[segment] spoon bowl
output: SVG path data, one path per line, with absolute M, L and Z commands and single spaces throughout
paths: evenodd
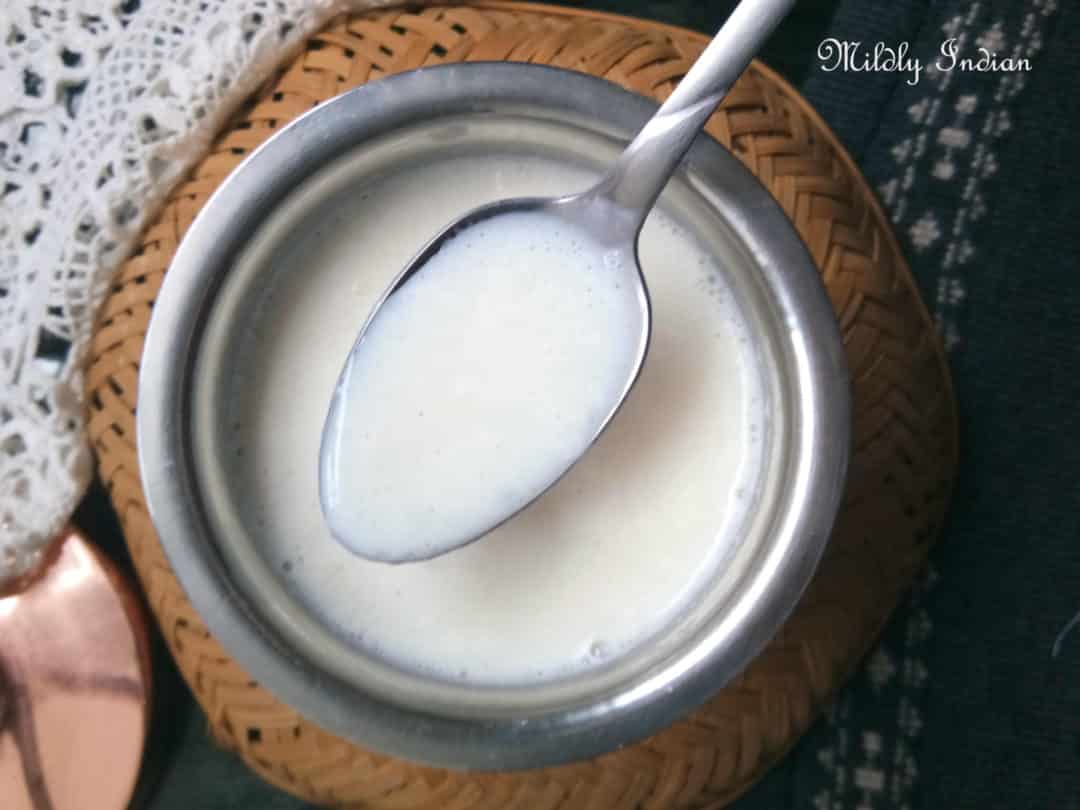
M 338 541 L 366 559 L 395 563 L 428 560 L 474 541 L 510 520 L 560 480 L 609 425 L 639 376 L 647 352 L 651 330 L 651 308 L 646 284 L 636 254 L 636 229 L 618 225 L 620 214 L 607 197 L 591 191 L 563 198 L 517 198 L 478 207 L 442 230 L 419 252 L 376 303 L 347 361 L 329 410 L 320 451 L 320 499 L 329 528 Z M 606 290 L 605 311 L 614 314 L 623 351 L 612 351 L 605 332 L 600 341 L 583 339 L 601 307 L 567 307 L 563 322 L 553 325 L 559 337 L 522 343 L 512 362 L 548 379 L 547 392 L 561 387 L 550 378 L 566 376 L 577 381 L 576 390 L 592 389 L 591 396 L 580 395 L 584 407 L 570 417 L 545 406 L 516 408 L 501 424 L 495 455 L 484 456 L 485 435 L 448 443 L 442 437 L 455 433 L 456 413 L 438 404 L 447 389 L 464 386 L 453 366 L 421 393 L 387 394 L 388 385 L 416 392 L 415 382 L 399 378 L 374 383 L 386 399 L 393 399 L 398 411 L 411 413 L 412 401 L 424 400 L 429 422 L 443 417 L 433 441 L 441 446 L 415 448 L 417 465 L 437 471 L 426 477 L 422 469 L 392 488 L 398 493 L 395 510 L 403 520 L 389 525 L 368 520 L 372 502 L 386 502 L 378 491 L 387 484 L 374 476 L 349 477 L 358 457 L 371 460 L 361 469 L 386 471 L 394 462 L 380 454 L 379 432 L 397 436 L 399 426 L 379 421 L 378 403 L 368 402 L 377 412 L 357 406 L 355 399 L 370 399 L 371 377 L 380 375 L 372 353 L 392 353 L 396 333 L 379 332 L 378 317 L 395 297 L 431 300 L 432 290 L 422 288 L 424 272 L 438 252 L 460 250 L 460 241 L 513 218 L 561 228 L 587 242 L 583 231 L 597 235 L 598 266 L 574 268 L 585 288 L 572 291 L 584 298 L 590 289 Z M 500 298 L 501 310 L 511 309 L 509 324 L 503 312 L 479 312 L 465 325 L 434 302 L 427 307 L 429 320 L 449 320 L 447 331 L 427 342 L 446 345 L 461 332 L 480 333 L 473 356 L 515 331 L 526 332 L 540 298 L 523 286 Z M 451 477 L 467 466 L 486 481 L 509 478 L 501 470 L 509 457 L 519 471 L 510 490 L 493 502 L 478 492 L 460 492 L 452 504 L 442 504 L 430 492 L 440 487 L 440 475 Z M 485 399 L 483 390 L 472 399 L 464 397 L 465 419 L 477 420 Z M 491 385 L 489 373 L 503 357 L 503 352 L 484 358 L 481 389 Z M 529 380 L 514 381 L 514 369 L 501 369 L 508 388 L 527 388 Z M 570 369 L 545 361 L 548 354 L 574 356 Z M 483 412 L 488 423 L 499 423 L 499 409 Z M 408 331 L 419 318 L 406 316 L 400 326 Z M 418 350 L 429 358 L 438 348 L 427 344 Z M 524 301 L 518 313 L 512 312 L 515 297 Z M 545 465 L 529 463 L 537 455 L 544 455 Z M 364 345 L 373 328 L 375 347 Z M 488 318 L 499 323 L 481 332 Z M 360 435 L 352 423 L 365 425 Z M 521 266 L 507 270 L 523 275 Z M 401 452 L 396 443 L 388 451 Z

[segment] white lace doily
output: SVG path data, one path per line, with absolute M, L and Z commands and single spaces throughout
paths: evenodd
M 339 12 L 392 4 L 390 0 L 10 0 L 0 4 L 0 584 L 31 570 L 48 543 L 70 517 L 90 480 L 91 462 L 85 437 L 82 370 L 93 319 L 116 267 L 128 254 L 135 238 L 174 184 L 198 159 L 227 115 L 311 34 Z

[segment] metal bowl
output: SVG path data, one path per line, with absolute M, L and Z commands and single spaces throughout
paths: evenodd
M 663 729 L 709 698 L 744 667 L 777 631 L 806 587 L 824 548 L 839 505 L 851 440 L 849 386 L 839 331 L 816 269 L 793 227 L 767 192 L 736 158 L 710 138 L 700 137 L 666 193 L 681 195 L 741 250 L 740 287 L 767 370 L 770 394 L 779 404 L 771 431 L 768 470 L 755 513 L 736 555 L 665 636 L 597 671 L 537 686 L 481 688 L 407 672 L 348 647 L 284 589 L 259 554 L 259 540 L 230 505 L 228 477 L 215 468 L 211 422 L 219 418 L 221 391 L 200 382 L 230 354 L 229 319 L 259 317 L 244 305 L 244 290 L 258 282 L 259 264 L 243 258 L 259 240 L 285 239 L 319 200 L 387 154 L 414 156 L 464 148 L 479 137 L 483 148 L 544 149 L 569 156 L 589 143 L 593 162 L 610 159 L 654 111 L 656 105 L 600 79 L 548 67 L 485 63 L 427 68 L 373 82 L 316 108 L 276 134 L 245 161 L 208 201 L 181 244 L 156 302 L 142 361 L 137 418 L 140 467 L 151 516 L 172 565 L 196 608 L 231 655 L 268 689 L 322 727 L 373 750 L 437 766 L 492 770 L 547 766 L 601 754 Z

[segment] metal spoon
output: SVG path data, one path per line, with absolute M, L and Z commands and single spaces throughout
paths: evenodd
M 655 201 L 713 111 L 796 0 L 742 0 L 672 94 L 618 158 L 598 184 L 583 193 L 557 198 L 521 198 L 498 201 L 475 209 L 443 229 L 410 262 L 375 305 L 351 350 L 327 418 L 320 455 L 320 496 L 323 512 L 333 535 L 357 555 L 386 562 L 408 562 L 436 557 L 478 539 L 521 511 L 559 480 L 600 436 L 626 398 L 640 374 L 649 342 L 651 315 L 647 287 L 638 262 L 636 246 L 640 230 Z M 365 350 L 364 340 L 388 300 L 421 274 L 431 258 L 463 230 L 505 214 L 540 211 L 586 228 L 597 242 L 631 257 L 640 331 L 635 362 L 629 365 L 624 387 L 597 422 L 590 438 L 552 474 L 533 482 L 496 517 L 486 517 L 460 534 L 460 527 L 429 525 L 423 537 L 400 539 L 395 535 L 392 542 L 380 542 L 378 538 L 360 537 L 342 516 L 350 498 L 341 481 L 348 476 L 348 465 L 357 463 L 338 449 L 336 441 L 344 415 L 345 382 L 355 355 Z

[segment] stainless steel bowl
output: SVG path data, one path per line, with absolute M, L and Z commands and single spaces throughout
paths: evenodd
M 179 248 L 156 303 L 143 358 L 139 388 L 138 443 L 142 478 L 153 520 L 171 563 L 196 608 L 231 655 L 272 692 L 321 726 L 370 749 L 436 766 L 496 770 L 546 766 L 598 755 L 660 730 L 708 699 L 744 667 L 770 639 L 793 608 L 815 569 L 838 509 L 847 464 L 850 428 L 849 384 L 837 325 L 814 265 L 789 221 L 759 182 L 728 151 L 703 135 L 666 192 L 690 201 L 707 225 L 738 245 L 743 259 L 739 292 L 751 314 L 759 351 L 767 358 L 770 395 L 781 405 L 771 432 L 769 470 L 746 536 L 718 579 L 662 638 L 598 671 L 534 687 L 480 688 L 403 671 L 345 644 L 285 590 L 260 556 L 258 537 L 230 505 L 228 476 L 215 469 L 213 441 L 194 435 L 217 418 L 223 389 L 208 389 L 201 381 L 230 355 L 229 319 L 259 317 L 243 300 L 261 270 L 248 256 L 254 243 L 286 238 L 325 196 L 392 154 L 409 158 L 463 147 L 541 149 L 570 156 L 589 143 L 593 162 L 611 155 L 650 117 L 656 105 L 597 78 L 547 67 L 487 63 L 434 67 L 380 80 L 328 102 L 286 127 L 247 159 L 208 201 Z

